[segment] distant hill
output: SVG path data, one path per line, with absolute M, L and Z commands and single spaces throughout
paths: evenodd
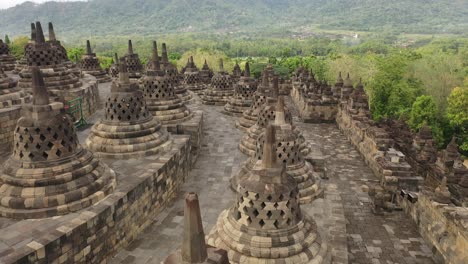
M 124 35 L 181 32 L 264 32 L 262 33 L 302 30 L 312 25 L 320 25 L 321 28 L 363 31 L 376 31 L 389 30 L 395 32 L 420 33 L 468 33 L 468 0 L 291 0 L 92 0 L 88 2 L 48 2 L 40 5 L 29 2 L 4 10 L 0 10 L 0 36 L 9 35 L 29 34 L 29 23 L 38 20 L 44 23 L 53 21 L 61 36 L 114 35 Z

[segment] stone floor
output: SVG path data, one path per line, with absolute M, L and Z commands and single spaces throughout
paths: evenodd
M 368 184 L 375 184 L 377 180 L 357 152 L 334 124 L 306 124 L 297 122 L 305 137 L 313 146 L 320 148 L 325 157 L 328 180 L 322 182 L 326 192 L 324 198 L 316 200 L 310 205 L 302 206 L 302 210 L 313 216 L 319 225 L 321 235 L 328 239 L 332 263 L 387 264 L 411 264 L 415 263 L 428 264 L 433 263 L 431 250 L 424 242 L 418 233 L 415 226 L 403 212 L 395 212 L 379 216 L 374 215 L 370 209 L 370 201 L 365 189 Z M 205 231 L 207 234 L 215 222 L 220 212 L 232 204 L 235 195 L 228 187 L 229 178 L 238 170 L 241 164 L 247 157 L 240 153 L 237 147 L 242 134 L 234 126 L 235 118 L 221 114 L 222 107 L 202 106 L 195 102 L 196 107 L 205 111 L 205 129 L 202 149 L 194 169 L 192 170 L 175 203 L 158 216 L 153 225 L 148 228 L 131 244 L 109 259 L 109 263 L 159 263 L 166 256 L 181 245 L 181 239 L 183 220 L 183 193 L 190 191 L 199 193 L 200 203 Z
M 325 157 L 328 180 L 322 181 L 325 190 L 323 199 L 319 199 L 310 204 L 301 207 L 303 211 L 313 216 L 318 224 L 320 233 L 329 243 L 332 263 L 387 264 L 411 264 L 415 263 L 428 264 L 433 263 L 431 249 L 424 242 L 418 233 L 415 226 L 403 212 L 393 212 L 379 217 L 371 213 L 369 197 L 365 191 L 367 185 L 375 184 L 377 180 L 358 153 L 334 124 L 307 124 L 296 122 L 312 146 L 319 148 Z M 235 118 L 221 113 L 222 107 L 200 105 L 196 98 L 189 107 L 204 110 L 204 134 L 201 152 L 195 165 L 175 202 L 160 214 L 149 227 L 130 244 L 109 259 L 109 263 L 159 263 L 162 259 L 181 245 L 183 218 L 183 193 L 191 191 L 197 192 L 199 196 L 205 233 L 207 233 L 215 223 L 220 212 L 231 205 L 234 199 L 234 193 L 229 188 L 228 182 L 231 176 L 237 172 L 243 161 L 248 158 L 238 150 L 238 144 L 242 133 L 234 127 Z M 101 98 L 105 98 L 110 89 L 110 84 L 99 84 Z M 90 130 L 85 129 L 78 134 L 82 143 Z M 10 225 L 13 221 L 2 219 L 0 227 Z M 97 119 L 91 118 L 89 123 L 94 123 Z

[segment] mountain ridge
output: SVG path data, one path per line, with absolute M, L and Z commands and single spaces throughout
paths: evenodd
M 263 32 L 287 30 L 292 31 L 312 25 L 319 25 L 323 28 L 362 31 L 385 31 L 434 34 L 438 33 L 464 33 L 468 31 L 468 1 L 460 0 L 400 0 L 396 1 L 376 0 L 213 0 L 159 0 L 155 1 L 145 0 L 95 0 L 86 2 L 48 2 L 41 4 L 27 2 L 5 10 L 0 10 L 0 34 L 19 35 L 29 35 L 29 23 L 35 21 L 54 22 L 60 30 L 61 35 L 118 35 L 193 32 L 197 33 L 204 32 Z

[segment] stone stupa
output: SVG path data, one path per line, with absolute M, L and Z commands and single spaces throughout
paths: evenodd
M 300 150 L 301 146 L 301 142 L 291 123 L 286 122 L 285 108 L 283 97 L 279 97 L 275 110 L 275 120 L 272 122 L 276 129 L 276 140 L 275 144 L 278 161 L 286 165 L 286 173 L 294 178 L 298 184 L 300 201 L 302 203 L 310 203 L 324 191 L 320 188 L 320 177 L 314 173 L 312 165 L 306 161 L 303 154 Z M 263 132 L 257 140 L 255 154 L 246 161 L 240 172 L 231 179 L 231 185 L 232 189 L 236 190 L 240 178 L 252 170 L 257 162 L 262 159 L 265 140 L 265 136 Z
M 168 56 L 167 47 L 165 43 L 162 43 L 162 54 L 161 59 L 162 57 L 161 65 L 162 70 L 164 70 L 171 83 L 171 84 L 174 89 L 175 94 L 185 102 L 191 101 L 192 97 L 192 96 L 188 90 L 186 89 L 185 85 L 181 84 L 179 75 L 176 67 L 171 63 L 170 62 Z
M 188 61 L 187 65 L 184 69 L 183 77 L 183 81 L 182 83 L 186 88 L 187 89 L 193 92 L 198 95 L 204 94 L 203 93 L 206 88 L 206 85 L 202 82 L 201 78 L 200 73 L 193 60 L 193 57 L 191 56 Z
M 59 40 L 57 40 L 54 28 L 52 22 L 49 22 L 48 25 L 49 39 L 47 42 L 56 48 L 57 52 L 57 57 L 61 58 L 61 63 L 67 67 L 75 76 L 80 77 L 81 73 L 80 69 L 77 64 L 72 62 L 68 57 L 66 49 L 63 46 Z
M 23 117 L 18 120 L 14 138 L 14 149 L 12 155 L 3 165 L 3 171 L 0 175 L 0 180 L 2 184 L 0 188 L 0 215 L 4 217 L 25 219 L 50 217 L 69 213 L 88 207 L 97 202 L 113 191 L 116 186 L 115 173 L 95 157 L 93 153 L 81 147 L 78 141 L 72 120 L 64 111 L 63 104 L 59 102 L 50 102 L 46 86 L 40 70 L 36 67 L 31 67 L 32 83 L 32 89 L 33 99 L 32 104 L 23 105 Z
M 209 87 L 205 92 L 202 97 L 202 103 L 208 105 L 223 105 L 223 106 L 227 103 L 234 93 L 234 90 L 232 84 L 232 80 L 230 76 L 224 70 L 223 60 L 220 58 L 219 65 L 220 70 L 215 74 L 211 80 L 211 83 Z
M 244 111 L 241 116 L 236 123 L 236 127 L 245 132 L 257 122 L 258 115 L 261 108 L 264 105 L 271 90 L 270 83 L 270 71 L 265 69 L 262 74 L 262 79 L 261 83 L 257 87 L 257 88 L 252 97 L 252 102 L 250 108 Z
M 138 84 L 130 81 L 125 64 L 120 64 L 119 79 L 114 81 L 111 88 L 111 93 L 105 102 L 104 118 L 92 127 L 91 132 L 86 142 L 87 147 L 101 157 L 119 158 L 121 159 L 141 157 L 165 152 L 170 147 L 172 142 L 167 131 L 157 119 L 153 117 L 147 108 L 143 93 L 139 88 Z
M 253 95 L 257 88 L 257 83 L 255 79 L 250 76 L 250 67 L 248 61 L 245 66 L 245 70 L 244 70 L 243 75 L 239 80 L 234 86 L 234 94 L 228 103 L 224 106 L 225 113 L 236 116 L 241 116 L 245 111 L 250 109 L 252 102 Z
M 10 53 L 10 50 L 8 44 L 4 42 L 0 38 L 0 69 L 2 69 L 5 71 L 10 71 L 14 70 L 16 61 L 15 57 Z
M 96 77 L 98 83 L 103 83 L 112 81 L 110 77 L 105 70 L 103 70 L 97 57 L 95 53 L 92 52 L 91 45 L 89 40 L 87 40 L 86 47 L 86 53 L 82 55 L 80 66 L 80 67 L 83 72 L 84 73 L 89 74 L 95 77 Z
M 129 77 L 133 79 L 138 79 L 142 77 L 144 68 L 141 62 L 138 54 L 134 53 L 132 41 L 128 39 L 128 52 L 121 58 L 120 59 L 120 63 L 124 63 L 127 67 L 127 72 L 129 73 Z
M 164 124 L 174 124 L 184 122 L 192 117 L 192 113 L 185 105 L 181 98 L 176 95 L 171 80 L 165 71 L 161 69 L 156 43 L 154 42 L 154 47 L 151 61 L 151 65 L 147 71 L 142 81 L 143 85 L 144 96 L 147 103 L 148 110 Z
M 305 213 L 301 211 L 298 186 L 294 178 L 287 174 L 284 164 L 278 161 L 276 150 L 276 135 L 274 126 L 270 125 L 265 129 L 265 140 L 262 159 L 256 162 L 253 169 L 240 178 L 237 188 L 237 198 L 233 206 L 221 213 L 207 240 L 209 245 L 227 250 L 230 263 L 253 263 L 276 264 L 292 263 L 296 264 L 305 263 L 323 263 L 327 253 L 327 243 L 322 240 L 314 220 Z
M 184 224 L 182 248 L 168 256 L 162 263 L 165 264 L 193 264 L 197 263 L 212 264 L 229 264 L 229 262 L 226 250 L 211 247 L 206 245 L 205 238 L 201 216 L 198 195 L 194 193 L 187 193 L 185 196 L 184 219 Z
M 18 87 L 23 89 L 28 92 L 31 92 L 32 86 L 32 74 L 31 70 L 34 66 L 40 69 L 48 89 L 49 95 L 58 101 L 65 102 L 79 98 L 82 100 L 82 107 L 84 115 L 88 116 L 96 111 L 98 96 L 97 83 L 95 78 L 89 75 L 85 75 L 81 78 L 77 77 L 63 62 L 62 52 L 55 46 L 45 40 L 40 22 L 36 22 L 35 29 L 32 35 L 37 39 L 26 46 L 25 57 L 27 64 L 19 74 L 21 78 L 18 82 Z
M 258 113 L 258 117 L 256 122 L 253 126 L 248 129 L 246 134 L 242 138 L 239 145 L 239 148 L 241 152 L 249 156 L 253 156 L 256 150 L 257 139 L 269 122 L 275 121 L 275 115 L 277 111 L 279 94 L 279 80 L 278 76 L 273 76 L 273 85 L 265 104 L 259 108 Z M 292 126 L 292 131 L 295 135 L 299 144 L 300 144 L 299 151 L 301 151 L 303 155 L 307 155 L 310 151 L 310 149 L 300 131 L 294 125 L 292 119 L 292 115 L 290 111 L 287 107 L 284 107 L 284 114 L 286 122 Z

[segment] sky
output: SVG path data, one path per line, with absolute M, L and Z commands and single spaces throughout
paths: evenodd
M 4 9 L 15 6 L 15 5 L 28 1 L 39 3 L 47 2 L 48 1 L 55 1 L 59 2 L 70 1 L 86 1 L 84 0 L 0 0 L 0 9 Z

